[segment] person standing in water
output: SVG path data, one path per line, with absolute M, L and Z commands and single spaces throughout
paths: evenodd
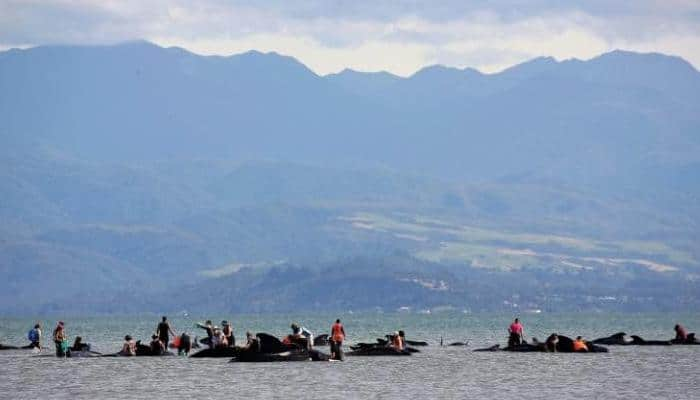
M 66 357 L 68 352 L 68 339 L 63 321 L 59 321 L 56 327 L 53 332 L 53 338 L 56 348 L 56 357 Z
M 514 322 L 510 326 L 508 330 L 509 332 L 509 341 L 508 345 L 510 347 L 522 344 L 523 339 L 524 335 L 523 331 L 523 327 L 518 318 L 515 318 Z
M 171 328 L 167 320 L 167 316 L 163 316 L 161 321 L 158 325 L 156 330 L 156 334 L 161 342 L 163 343 L 163 348 L 167 349 L 169 342 L 169 336 L 171 333 L 174 337 L 176 335 Z
M 345 338 L 345 331 L 340 319 L 337 319 L 331 328 L 331 359 L 341 360 L 343 359 L 342 344 Z
M 28 333 L 28 339 L 31 343 L 30 344 L 30 348 L 34 348 L 41 349 L 41 337 L 42 335 L 41 326 L 38 322 Z
M 234 347 L 235 345 L 235 339 L 232 326 L 231 325 L 228 321 L 224 320 L 223 322 L 222 320 L 222 331 L 226 339 L 228 347 Z
M 178 351 L 178 355 L 189 355 L 190 352 L 192 348 L 192 342 L 190 336 L 185 332 L 183 332 L 180 336 L 179 342 L 177 347 Z

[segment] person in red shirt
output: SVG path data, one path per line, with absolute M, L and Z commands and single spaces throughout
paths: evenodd
M 674 330 L 676 334 L 675 340 L 681 342 L 685 342 L 687 339 L 687 333 L 684 327 L 679 324 L 675 324 Z
M 509 336 L 509 347 L 522 344 L 524 335 L 523 331 L 523 327 L 518 318 L 515 318 L 514 322 L 510 326 L 508 330 L 510 335 Z
M 331 359 L 342 360 L 343 358 L 342 348 L 342 344 L 345 338 L 345 331 L 340 319 L 337 319 L 335 323 L 331 326 L 331 342 L 330 340 L 331 348 Z

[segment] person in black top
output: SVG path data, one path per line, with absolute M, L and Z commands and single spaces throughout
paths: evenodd
M 162 322 L 159 323 L 157 327 L 156 334 L 161 342 L 163 343 L 163 347 L 167 349 L 169 342 L 169 334 L 175 335 L 167 321 L 167 316 L 162 316 Z
M 182 355 L 183 354 L 188 355 L 190 352 L 192 348 L 192 342 L 190 337 L 187 333 L 183 332 L 180 336 L 180 340 L 178 346 L 178 355 Z
M 90 345 L 82 342 L 82 337 L 78 335 L 75 339 L 73 346 L 71 347 L 71 351 L 81 352 L 82 351 L 90 351 Z

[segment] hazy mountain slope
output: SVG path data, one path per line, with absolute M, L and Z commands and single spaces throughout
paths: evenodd
M 615 51 L 587 61 L 539 58 L 493 75 L 432 65 L 407 78 L 347 71 L 321 78 L 291 57 L 253 52 L 227 57 L 202 57 L 177 48 L 166 49 L 144 42 L 102 47 L 52 46 L 0 52 L 0 255 L 5 280 L 0 282 L 4 311 L 63 309 L 113 311 L 165 306 L 150 296 L 184 290 L 181 302 L 194 305 L 206 286 L 231 291 L 231 300 L 263 311 L 308 306 L 306 293 L 317 292 L 310 308 L 322 308 L 329 293 L 326 280 L 345 294 L 362 293 L 364 302 L 338 303 L 332 307 L 372 307 L 380 301 L 372 293 L 399 293 L 391 303 L 432 306 L 501 303 L 514 291 L 531 294 L 527 304 L 542 305 L 562 297 L 562 308 L 577 306 L 587 294 L 604 297 L 617 291 L 641 300 L 618 307 L 677 307 L 697 301 L 700 175 L 700 73 L 678 57 Z M 420 271 L 420 280 L 462 282 L 456 292 L 434 292 L 406 277 Z M 524 286 L 502 285 L 515 273 Z M 245 303 L 252 296 L 264 296 L 266 304 Z

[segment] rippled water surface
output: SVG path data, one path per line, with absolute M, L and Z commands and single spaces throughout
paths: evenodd
M 0 351 L 0 399 L 78 398 L 82 399 L 179 398 L 416 398 L 578 399 L 582 398 L 621 399 L 700 399 L 697 364 L 700 359 L 700 346 L 671 346 L 665 347 L 611 346 L 608 354 L 484 353 L 471 351 L 476 348 L 505 342 L 505 331 L 512 318 L 508 315 L 448 314 L 419 315 L 411 314 L 353 314 L 337 316 L 343 319 L 350 342 L 370 341 L 390 331 L 404 328 L 409 339 L 429 341 L 430 345 L 411 357 L 348 357 L 345 362 L 247 363 L 229 363 L 227 359 L 189 359 L 184 357 L 92 358 L 56 359 L 49 349 L 37 355 L 27 351 Z M 589 339 L 623 331 L 650 339 L 670 339 L 673 335 L 672 326 L 679 321 L 692 331 L 700 331 L 700 313 L 688 314 L 558 315 L 536 314 L 523 316 L 527 337 L 538 336 L 541 340 L 554 331 L 571 336 L 582 335 Z M 125 317 L 63 318 L 70 338 L 80 335 L 98 351 L 109 353 L 119 350 L 122 337 L 127 333 L 145 341 L 153 333 L 158 316 Z M 337 315 L 252 316 L 209 316 L 214 321 L 233 320 L 237 338 L 243 337 L 246 330 L 285 335 L 290 322 L 298 321 L 316 333 L 327 331 Z M 0 318 L 0 343 L 23 346 L 26 334 L 37 318 Z M 201 334 L 193 324 L 206 318 L 171 316 L 175 332 L 187 331 L 192 334 Z M 439 347 L 440 337 L 448 342 L 469 340 L 469 347 Z M 41 318 L 41 322 L 50 332 L 57 319 Z

